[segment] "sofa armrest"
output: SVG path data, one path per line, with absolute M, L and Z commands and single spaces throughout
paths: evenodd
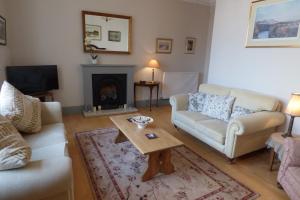
M 233 133 L 234 134 L 239 135 L 255 133 L 259 131 L 263 131 L 264 130 L 282 125 L 285 121 L 285 116 L 283 113 L 279 112 L 272 112 L 265 111 L 261 112 L 258 112 L 251 114 L 239 117 L 229 122 L 227 129 L 227 134 Z
M 175 95 L 171 97 L 170 98 L 170 103 L 172 107 L 172 110 L 176 111 L 183 110 L 187 110 L 188 108 L 188 95 L 186 94 L 178 94 L 180 95 Z
M 300 150 L 299 152 L 300 146 L 300 139 L 290 138 L 286 138 L 284 144 L 284 150 L 283 159 L 282 159 L 278 175 L 278 179 L 279 183 L 281 179 L 285 174 L 285 173 L 289 167 L 300 167 Z
M 47 199 L 47 197 L 69 191 L 73 185 L 72 166 L 72 162 L 70 158 L 66 157 L 60 157 L 60 158 L 45 160 L 34 161 L 22 168 L 4 171 L 0 171 L 0 200 L 8 200 L 15 199 L 13 200 L 38 199 Z
M 58 102 L 42 102 L 41 105 L 42 124 L 45 125 L 55 123 L 62 123 L 62 113 L 61 104 Z

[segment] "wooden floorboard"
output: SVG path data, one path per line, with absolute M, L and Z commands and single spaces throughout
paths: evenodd
M 222 154 L 186 133 L 178 130 L 174 128 L 170 121 L 171 109 L 167 106 L 163 106 L 165 107 L 153 108 L 151 113 L 147 108 L 139 109 L 140 113 L 153 117 L 156 123 L 162 128 L 166 130 L 179 139 L 184 142 L 184 144 L 214 165 L 240 182 L 261 195 L 260 200 L 287 200 L 289 199 L 283 190 L 278 189 L 276 184 L 277 170 L 270 172 L 268 169 L 269 153 L 267 150 L 256 152 L 238 159 L 235 164 L 230 164 Z M 89 183 L 89 179 L 84 164 L 81 159 L 79 150 L 74 139 L 74 133 L 83 131 L 92 130 L 97 128 L 114 127 L 113 123 L 109 119 L 108 117 L 101 117 L 85 118 L 80 115 L 63 116 L 69 142 L 69 152 L 73 162 L 74 183 L 75 197 L 76 200 L 89 199 L 93 199 L 93 194 Z

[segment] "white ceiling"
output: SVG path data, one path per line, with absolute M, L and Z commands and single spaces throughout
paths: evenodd
M 184 2 L 193 3 L 205 5 L 214 5 L 215 4 L 215 0 L 183 0 Z

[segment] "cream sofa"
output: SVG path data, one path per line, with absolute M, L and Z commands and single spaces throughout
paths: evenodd
M 172 107 L 172 122 L 175 126 L 180 128 L 219 151 L 226 155 L 228 158 L 233 159 L 240 156 L 257 150 L 265 147 L 265 143 L 269 137 L 271 133 L 273 133 L 277 127 L 283 124 L 285 120 L 285 115 L 280 112 L 280 104 L 277 99 L 250 91 L 246 90 L 229 88 L 210 84 L 203 84 L 199 86 L 199 91 L 209 94 L 226 95 L 230 95 L 236 97 L 233 107 L 238 106 L 254 110 L 258 110 L 262 111 L 239 117 L 227 123 L 221 120 L 213 119 L 198 112 L 188 112 L 188 95 L 184 94 L 172 96 L 170 99 L 170 103 Z
M 48 200 L 52 199 L 59 200 L 69 200 L 73 199 L 72 162 L 68 155 L 67 142 L 65 135 L 64 125 L 62 121 L 61 106 L 58 102 L 48 102 L 46 103 L 42 103 L 42 129 L 40 133 L 29 135 L 23 134 L 24 138 L 28 142 L 32 149 L 32 157 L 29 164 L 22 168 L 4 171 L 0 171 L 0 199 L 3 200 L 41 200 L 39 199 Z

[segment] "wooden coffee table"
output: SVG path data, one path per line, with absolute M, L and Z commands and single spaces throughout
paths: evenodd
M 115 143 L 120 143 L 129 140 L 141 153 L 145 155 L 149 155 L 148 167 L 143 176 L 141 181 L 147 181 L 151 179 L 156 175 L 161 172 L 165 174 L 170 174 L 174 172 L 174 167 L 171 161 L 171 149 L 177 147 L 181 146 L 184 144 L 166 131 L 156 126 L 155 123 L 149 125 L 143 129 L 139 129 L 135 124 L 128 121 L 127 119 L 134 116 L 141 115 L 139 114 L 128 114 L 130 115 L 125 115 L 111 116 L 110 118 L 119 130 L 119 134 L 115 140 Z M 144 135 L 148 133 L 154 133 L 159 137 L 155 139 L 149 139 Z

